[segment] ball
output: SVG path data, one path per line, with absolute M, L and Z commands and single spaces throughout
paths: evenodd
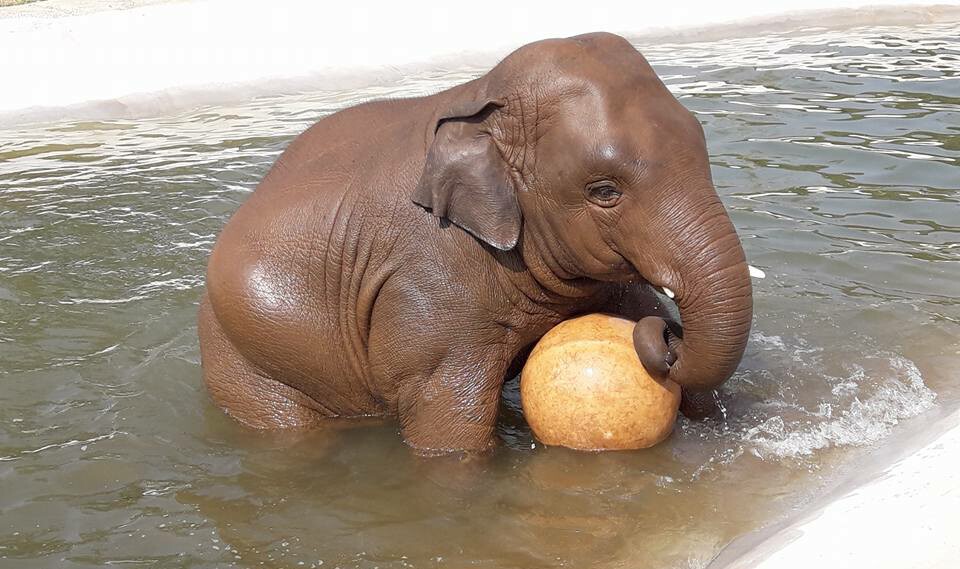
M 604 314 L 591 314 L 562 322 L 542 337 L 529 356 L 521 373 L 520 389 L 523 412 L 536 438 L 546 445 L 562 446 L 579 450 L 625 450 L 651 447 L 669 436 L 675 422 L 681 398 L 680 386 L 668 379 L 658 381 L 644 370 L 634 348 L 632 334 L 636 322 Z

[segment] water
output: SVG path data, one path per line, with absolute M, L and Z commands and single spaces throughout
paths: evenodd
M 769 276 L 756 284 L 755 328 L 742 367 L 722 391 L 727 420 L 680 424 L 671 440 L 647 452 L 593 455 L 539 447 L 520 419 L 514 381 L 508 386 L 499 430 L 504 443 L 492 459 L 465 464 L 412 457 L 390 424 L 341 433 L 257 434 L 240 428 L 209 403 L 201 386 L 194 318 L 207 255 L 219 230 L 293 136 L 327 113 L 368 98 L 428 93 L 472 77 L 482 69 L 418 76 L 388 87 L 263 99 L 233 108 L 209 107 L 175 117 L 48 124 L 0 133 L 0 567 L 96 567 L 113 564 L 177 567 L 505 568 L 510 567 L 701 567 L 730 539 L 780 518 L 826 489 L 869 454 L 883 451 L 905 429 L 924 425 L 960 405 L 960 190 L 960 25 L 806 32 L 700 44 L 641 46 L 676 95 L 705 123 L 717 186 L 742 236 L 748 257 Z

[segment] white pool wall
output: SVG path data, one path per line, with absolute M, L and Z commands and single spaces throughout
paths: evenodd
M 867 464 L 852 483 L 845 484 L 842 490 L 807 508 L 793 519 L 777 527 L 735 540 L 709 565 L 709 569 L 843 569 L 863 567 L 873 569 L 955 569 L 960 566 L 960 412 L 955 412 L 941 421 L 931 421 L 926 431 L 917 437 L 922 441 L 914 450 L 888 464 Z
M 0 126 L 43 120 L 151 116 L 206 104 L 242 102 L 256 96 L 324 88 L 338 88 L 393 81 L 412 70 L 452 68 L 466 60 L 491 64 L 514 48 L 533 40 L 603 30 L 664 41 L 682 41 L 776 29 L 858 23 L 934 21 L 959 10 L 957 1 L 933 5 L 922 0 L 807 0 L 723 2 L 696 0 L 661 2 L 495 2 L 486 4 L 416 0 L 400 2 L 330 2 L 283 0 L 260 1 L 218 0 L 159 3 L 155 0 L 51 0 L 0 9 Z

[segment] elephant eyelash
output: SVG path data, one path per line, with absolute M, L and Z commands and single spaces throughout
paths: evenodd
M 622 195 L 617 189 L 612 186 L 602 186 L 593 190 L 594 195 L 604 200 L 610 201 Z
M 614 182 L 606 180 L 590 183 L 585 189 L 588 199 L 592 202 L 602 207 L 611 207 L 619 202 L 623 194 Z

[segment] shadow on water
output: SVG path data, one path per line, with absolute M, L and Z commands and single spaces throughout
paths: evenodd
M 845 471 L 898 438 L 906 421 L 911 429 L 959 405 L 960 235 L 959 206 L 960 29 L 955 24 L 778 35 L 701 44 L 640 46 L 676 95 L 705 124 L 716 184 L 743 239 L 747 256 L 769 276 L 757 282 L 754 330 L 743 364 L 721 394 L 728 418 L 698 424 L 681 420 L 672 438 L 647 452 L 592 454 L 540 447 L 522 420 L 515 378 L 505 387 L 499 432 L 504 444 L 491 458 L 470 463 L 415 458 L 401 443 L 392 423 L 340 433 L 260 434 L 242 429 L 210 405 L 201 386 L 194 318 L 207 255 L 219 230 L 293 136 L 324 115 L 368 98 L 420 95 L 469 79 L 484 70 L 424 74 L 387 87 L 263 99 L 235 108 L 211 107 L 164 119 L 71 122 L 0 133 L 0 567 L 89 567 L 120 563 L 161 567 L 701 567 L 730 539 L 776 520 L 831 486 Z

